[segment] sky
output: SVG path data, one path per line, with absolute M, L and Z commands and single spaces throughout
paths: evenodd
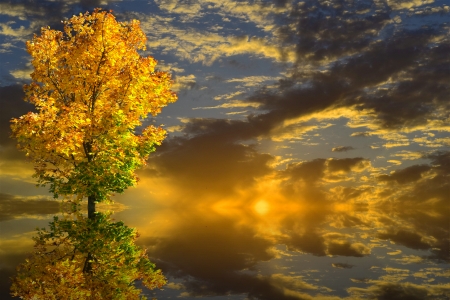
M 360 299 L 448 299 L 450 291 L 450 4 L 442 0 L 257 0 L 251 1 L 219 0 L 90 1 L 0 0 L 0 298 L 8 300 L 9 278 L 31 248 L 35 227 L 44 227 L 59 210 L 59 204 L 44 188 L 35 188 L 32 165 L 16 149 L 16 142 L 10 138 L 9 121 L 34 109 L 24 98 L 22 86 L 30 81 L 31 61 L 24 44 L 45 25 L 61 30 L 61 21 L 98 7 L 111 10 L 119 21 L 139 20 L 148 40 L 146 53 L 159 61 L 157 69 L 171 72 L 178 101 L 164 108 L 160 115 L 146 119 L 143 124 L 163 125 L 169 136 L 150 158 L 146 167 L 139 171 L 140 185 L 115 196 L 114 217 L 141 232 L 140 243 L 170 281 L 163 291 L 144 291 L 161 299 Z

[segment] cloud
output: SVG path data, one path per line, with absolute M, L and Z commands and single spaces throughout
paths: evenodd
M 356 149 L 351 146 L 339 146 L 337 147 L 332 148 L 332 152 L 345 152 Z
M 327 165 L 330 172 L 335 173 L 347 173 L 351 171 L 357 171 L 355 172 L 361 171 L 365 169 L 370 166 L 370 161 L 360 157 L 359 157 L 354 158 L 334 159 L 330 159 L 327 161 Z
M 187 90 L 192 89 L 198 87 L 198 84 L 197 84 L 195 75 L 191 74 L 190 75 L 182 76 L 177 76 L 174 78 L 174 82 L 173 89 L 175 91 Z
M 382 175 L 378 177 L 379 182 L 380 181 L 395 181 L 400 184 L 404 184 L 414 182 L 419 180 L 422 178 L 422 174 L 428 171 L 431 167 L 427 165 L 415 165 L 413 166 L 407 167 L 407 168 L 395 171 L 392 174 L 388 175 Z
M 14 78 L 24 80 L 31 80 L 30 74 L 33 72 L 33 69 L 26 68 L 28 69 L 22 69 L 12 70 L 10 73 Z
M 397 230 L 399 231 L 392 232 L 380 233 L 378 234 L 378 238 L 385 239 L 389 239 L 395 242 L 413 249 L 427 249 L 431 248 L 431 246 L 423 241 L 422 242 L 422 237 L 418 234 L 416 233 L 403 230 Z
M 272 58 L 276 61 L 283 62 L 293 62 L 295 58 L 294 49 L 291 47 L 280 47 L 277 43 L 272 43 L 266 38 L 243 36 L 237 36 L 228 38 L 226 43 L 220 44 L 217 50 L 221 52 L 226 56 L 231 56 L 239 54 L 247 54 L 256 55 L 268 58 Z
M 26 28 L 23 26 L 17 27 L 19 28 L 14 28 L 10 26 L 7 24 L 0 24 L 0 35 L 4 35 L 10 37 L 16 38 L 28 36 L 33 33 L 33 29 L 27 28 Z
M 173 13 L 185 15 L 189 15 L 190 18 L 197 17 L 201 15 L 200 13 L 202 9 L 202 7 L 200 1 L 187 1 L 187 2 L 175 0 L 165 1 L 158 0 L 154 2 L 156 2 L 160 9 L 165 10 L 173 14 Z
M 402 151 L 395 153 L 394 156 L 403 158 L 401 159 L 404 160 L 414 160 L 422 158 L 424 155 L 424 153 L 411 151 L 406 150 L 402 150 Z
M 273 159 L 270 155 L 258 153 L 252 145 L 248 146 L 231 142 L 224 136 L 220 136 L 221 128 L 227 128 L 234 125 L 238 126 L 240 122 L 228 122 L 223 120 L 219 122 L 212 120 L 194 120 L 184 126 L 185 133 L 207 130 L 204 134 L 193 136 L 192 138 L 178 137 L 165 142 L 158 150 L 157 154 L 150 159 L 149 165 L 159 173 L 174 180 L 180 189 L 185 189 L 187 193 L 197 193 L 202 190 L 214 193 L 219 192 L 232 193 L 237 187 L 250 186 L 255 182 L 255 178 L 272 172 L 267 164 Z M 239 178 L 235 176 L 236 172 L 240 174 Z M 231 131 L 226 131 L 228 136 Z M 233 135 L 228 137 L 234 139 Z
M 284 9 L 274 7 L 270 9 L 266 6 L 259 3 L 252 4 L 247 2 L 225 2 L 215 3 L 200 1 L 186 2 L 180 1 L 158 2 L 161 9 L 178 15 L 181 19 L 181 23 L 168 17 L 154 16 L 150 18 L 141 15 L 139 19 L 143 20 L 142 25 L 144 29 L 151 38 L 149 42 L 149 47 L 162 49 L 162 53 L 171 53 L 181 58 L 194 62 L 200 62 L 207 66 L 224 57 L 246 54 L 264 57 L 278 61 L 293 61 L 295 56 L 293 46 L 285 44 L 280 45 L 278 40 L 274 40 L 270 35 L 248 36 L 244 34 L 226 35 L 222 33 L 213 33 L 209 30 L 200 30 L 198 24 L 205 22 L 201 17 L 207 13 L 210 18 L 212 14 L 220 16 L 225 9 L 228 14 L 236 12 L 235 16 L 240 18 L 246 15 L 252 15 L 252 21 L 263 21 L 265 25 L 260 25 L 270 31 L 270 19 L 262 17 L 261 11 L 267 15 L 283 11 Z M 203 27 L 211 28 L 210 23 L 206 22 Z M 186 24 L 194 25 L 186 29 Z
M 332 266 L 336 268 L 346 269 L 350 269 L 354 267 L 355 266 L 350 264 L 344 263 L 332 263 Z
M 419 0 L 389 0 L 387 2 L 390 7 L 395 10 L 406 9 L 410 9 L 418 6 L 422 6 L 427 4 L 431 4 L 434 3 L 434 0 L 423 0 L 425 1 Z
M 0 193 L 0 222 L 24 217 L 31 218 L 37 215 L 42 215 L 57 214 L 60 210 L 60 204 L 58 201 L 44 197 L 19 197 L 7 194 Z
M 294 181 L 300 179 L 304 180 L 304 181 L 312 183 L 317 181 L 323 177 L 325 173 L 325 159 L 314 159 L 316 160 L 305 162 L 299 163 L 295 163 L 288 166 L 287 170 L 284 172 L 290 179 Z
M 197 107 L 193 108 L 193 110 L 202 109 L 209 109 L 228 108 L 241 108 L 250 107 L 257 108 L 261 105 L 258 103 L 253 103 L 245 101 L 237 100 L 232 100 L 225 103 L 218 105 L 214 106 L 202 107 Z
M 244 93 L 245 92 L 240 91 L 236 91 L 238 92 L 229 93 L 221 95 L 216 96 L 215 95 L 214 100 L 229 100 L 235 98 L 235 97 L 240 95 Z
M 424 258 L 418 256 L 412 255 L 405 255 L 400 258 L 394 260 L 401 264 L 417 264 L 423 262 Z
M 242 83 L 242 85 L 246 87 L 251 87 L 260 86 L 263 84 L 261 83 L 275 81 L 278 79 L 282 79 L 280 77 L 260 76 L 248 76 L 246 77 L 238 78 L 234 78 L 226 80 L 227 83 L 232 83 L 236 82 L 238 83 Z
M 371 251 L 370 250 L 366 245 L 359 243 L 353 243 L 353 244 L 346 242 L 341 243 L 335 242 L 333 242 L 329 244 L 328 249 L 328 253 L 329 255 L 333 255 L 350 256 L 361 257 L 369 255 Z
M 238 227 L 228 218 L 206 218 L 190 213 L 179 220 L 181 226 L 176 227 L 166 236 L 155 241 L 153 238 L 143 242 L 151 245 L 151 255 L 159 258 L 158 266 L 162 267 L 164 274 L 170 275 L 184 279 L 183 284 L 186 290 L 185 294 L 191 296 L 206 296 L 221 295 L 226 292 L 234 294 L 248 294 L 249 298 L 257 296 L 261 299 L 270 299 L 274 297 L 278 299 L 298 299 L 297 297 L 287 296 L 286 290 L 297 291 L 301 290 L 316 289 L 316 287 L 303 281 L 298 277 L 292 277 L 279 274 L 274 274 L 270 276 L 263 276 L 257 275 L 252 272 L 241 273 L 240 270 L 251 269 L 259 262 L 268 260 L 273 257 L 267 250 L 272 246 L 272 242 L 256 235 L 252 229 L 247 227 Z M 181 256 L 179 249 L 183 249 Z M 249 286 L 253 287 L 250 291 Z
M 367 288 L 355 288 L 357 287 L 348 288 L 347 291 L 354 297 L 364 297 L 368 299 L 409 299 L 414 300 L 427 299 L 431 299 L 437 294 L 433 292 L 433 289 L 437 287 L 426 286 L 410 283 L 396 283 L 379 281 Z
M 303 61 L 336 59 L 317 69 L 309 68 L 307 72 L 302 70 L 303 65 L 299 64 L 284 81 L 293 84 L 280 86 L 278 92 L 272 92 L 262 89 L 247 100 L 261 103 L 261 110 L 269 111 L 254 118 L 274 128 L 287 121 L 314 114 L 318 115 L 329 109 L 340 107 L 352 107 L 354 113 L 348 116 L 349 120 L 348 125 L 352 127 L 366 127 L 372 130 L 353 134 L 360 136 L 378 135 L 383 138 L 387 138 L 386 132 L 397 130 L 408 132 L 422 129 L 427 124 L 435 130 L 448 130 L 445 125 L 436 121 L 447 118 L 448 104 L 445 91 L 446 81 L 442 81 L 441 66 L 450 64 L 449 60 L 440 54 L 449 44 L 448 39 L 440 37 L 446 29 L 438 27 L 430 30 L 418 29 L 411 31 L 398 30 L 395 34 L 385 36 L 377 41 L 376 36 L 390 26 L 388 12 L 384 7 L 378 7 L 378 12 L 373 12 L 370 6 L 351 7 L 349 3 L 342 4 L 346 9 L 346 17 L 338 18 L 342 12 L 335 7 L 312 1 L 291 12 L 292 24 L 298 25 L 298 31 L 293 31 L 283 38 L 295 42 L 298 36 L 297 52 Z M 406 146 L 411 142 L 407 139 L 391 140 L 384 144 L 386 148 Z M 311 13 L 319 6 L 325 12 L 321 15 Z M 358 14 L 362 9 L 367 9 L 372 13 Z M 436 70 L 440 75 L 436 76 L 429 71 Z M 345 20 L 351 20 L 355 17 L 355 22 L 349 21 L 344 25 Z M 335 16 L 327 19 L 326 14 Z M 435 42 L 436 47 L 428 47 Z M 335 114 L 335 118 L 343 115 Z

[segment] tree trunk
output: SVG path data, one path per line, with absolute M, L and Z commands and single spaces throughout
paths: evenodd
M 95 204 L 96 199 L 95 196 L 88 196 L 88 218 L 92 220 L 95 219 L 95 215 L 96 209 L 95 207 L 96 203 Z
M 83 269 L 83 273 L 91 273 L 92 269 L 92 263 L 93 257 L 91 253 L 88 253 L 88 254 L 85 261 Z
M 95 208 L 96 202 L 95 204 L 96 198 L 95 196 L 88 196 L 88 217 L 90 220 L 94 220 L 96 215 L 95 213 L 96 211 L 96 206 Z M 83 272 L 86 273 L 90 273 L 92 269 L 92 265 L 91 260 L 92 262 L 93 257 L 91 253 L 88 253 L 88 254 L 86 258 L 85 263 L 83 268 Z

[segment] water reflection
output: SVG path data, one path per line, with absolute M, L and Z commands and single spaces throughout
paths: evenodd
M 134 280 L 140 280 L 148 289 L 161 288 L 166 282 L 165 278 L 148 259 L 144 250 L 134 244 L 138 236 L 135 229 L 127 227 L 121 222 L 112 222 L 107 214 L 98 213 L 92 217 L 88 218 L 77 212 L 64 215 L 63 219 L 55 216 L 47 228 L 39 229 L 37 233 L 33 238 L 34 244 L 33 253 L 22 263 L 17 268 L 18 274 L 12 278 L 13 283 L 11 289 L 12 295 L 24 299 L 138 299 L 141 291 L 134 286 Z
M 330 182 L 330 177 L 351 178 L 362 177 L 364 172 L 375 172 L 369 161 L 360 158 L 348 159 L 320 159 L 291 165 L 286 169 L 258 177 L 243 188 L 237 177 L 235 188 L 225 192 L 215 189 L 211 190 L 194 185 L 187 189 L 173 183 L 181 178 L 175 176 L 171 179 L 159 177 L 152 170 L 142 174 L 143 187 L 159 186 L 150 196 L 145 188 L 139 188 L 133 191 L 138 208 L 117 214 L 139 228 L 143 234 L 143 242 L 171 282 L 165 291 L 155 293 L 162 299 L 170 296 L 197 297 L 226 296 L 230 299 L 339 299 L 343 298 L 396 299 L 444 299 L 450 295 L 449 246 L 449 153 L 439 153 L 427 158 L 429 163 L 410 166 L 387 175 L 373 175 L 370 180 L 353 180 L 350 186 L 344 180 Z M 150 197 L 154 205 L 150 218 L 143 199 Z M 217 178 L 203 181 L 204 187 Z M 174 206 L 170 199 L 178 199 Z
M 210 178 L 194 171 L 185 183 L 182 176 L 162 176 L 157 170 L 162 168 L 164 157 L 153 160 L 148 169 L 142 172 L 140 186 L 117 198 L 115 218 L 139 230 L 141 237 L 137 242 L 148 249 L 149 256 L 170 280 L 163 291 L 146 291 L 147 295 L 165 299 L 181 296 L 185 298 L 250 299 L 444 299 L 450 295 L 449 198 L 450 152 L 437 152 L 424 158 L 422 162 L 386 174 L 374 167 L 369 160 L 359 158 L 343 159 L 317 159 L 289 165 L 285 170 L 243 169 L 242 177 L 233 177 L 226 172 Z M 48 222 L 46 218 L 29 220 L 35 214 L 54 214 L 57 207 L 37 204 L 47 204 L 49 199 L 33 197 L 13 198 L 5 194 L 2 198 L 2 229 L 12 234 L 2 239 L 2 261 L 8 262 L 3 270 L 4 275 L 13 276 L 12 269 L 23 260 L 24 252 L 31 248 L 29 234 L 14 233 L 10 226 L 23 227 L 26 222 L 43 227 Z M 203 177 L 203 185 L 187 184 L 195 180 L 197 175 Z M 246 152 L 247 162 L 234 158 L 236 164 L 253 164 Z M 222 175 L 230 189 L 220 188 Z M 126 199 L 128 207 L 120 206 Z M 161 156 L 171 154 L 162 152 Z

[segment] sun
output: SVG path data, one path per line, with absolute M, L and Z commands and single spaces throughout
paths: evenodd
M 269 203 L 266 201 L 262 199 L 255 204 L 254 208 L 257 213 L 261 215 L 265 215 L 269 210 Z

